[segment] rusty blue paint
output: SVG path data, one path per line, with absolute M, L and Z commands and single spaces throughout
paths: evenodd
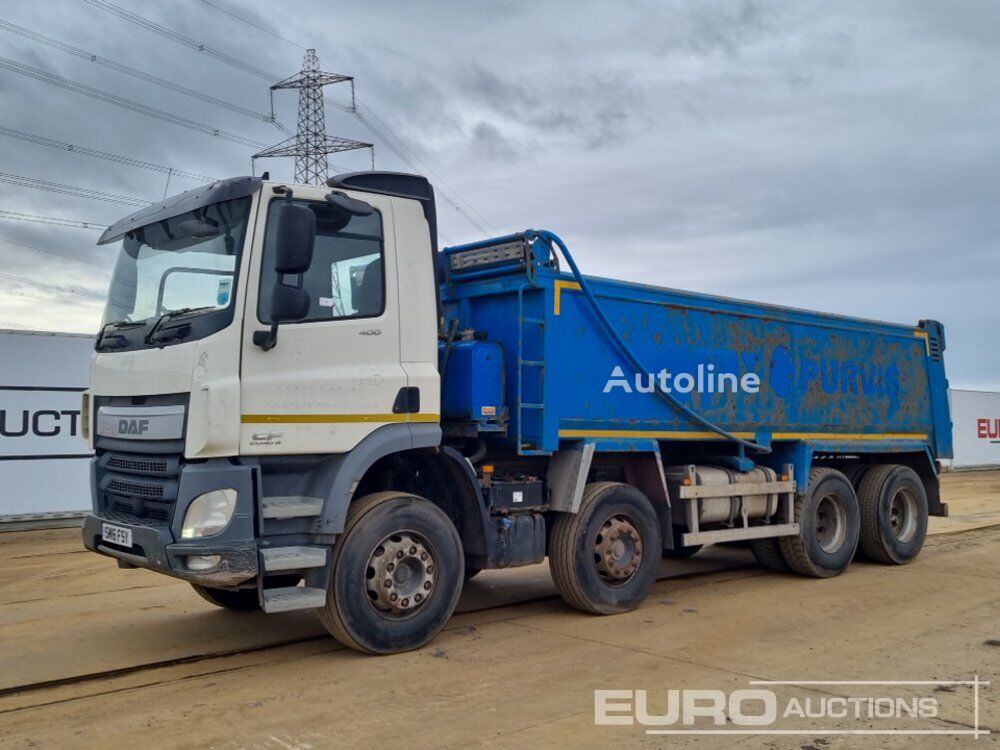
M 649 372 L 696 373 L 699 365 L 740 376 L 752 372 L 760 376 L 759 393 L 675 393 L 685 405 L 727 430 L 748 436 L 766 445 L 799 442 L 821 452 L 844 453 L 929 451 L 935 458 L 951 456 L 951 436 L 943 358 L 944 330 L 934 321 L 902 325 L 789 308 L 608 279 L 586 277 L 608 319 Z M 631 380 L 634 372 L 602 328 L 584 296 L 572 287 L 573 278 L 529 254 L 523 263 L 476 271 L 474 278 L 453 278 L 441 288 L 447 317 L 459 317 L 461 328 L 474 328 L 504 346 L 508 405 L 530 400 L 543 406 L 530 416 L 512 409 L 514 449 L 524 453 L 555 451 L 565 439 L 584 439 L 591 433 L 600 450 L 647 450 L 650 432 L 678 433 L 656 440 L 698 442 L 703 438 L 682 436 L 705 431 L 651 395 L 604 388 L 616 365 Z M 543 360 L 548 366 L 536 369 L 537 381 L 526 386 L 522 360 Z M 524 319 L 538 320 L 539 340 L 526 344 Z M 445 249 L 446 254 L 464 251 L 469 245 Z

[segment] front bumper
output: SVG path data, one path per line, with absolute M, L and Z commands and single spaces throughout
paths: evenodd
M 83 541 L 86 548 L 117 559 L 127 565 L 141 567 L 211 587 L 228 587 L 254 582 L 259 569 L 254 507 L 254 481 L 252 467 L 230 459 L 214 459 L 186 463 L 177 454 L 123 452 L 100 450 L 92 465 L 93 512 L 84 518 Z M 236 507 L 228 526 L 218 534 L 206 538 L 182 539 L 181 535 L 185 516 L 191 503 L 206 492 L 229 488 L 237 493 Z M 131 529 L 133 546 L 127 548 L 105 542 L 101 536 L 104 522 Z M 207 569 L 191 569 L 187 558 L 219 555 L 218 563 Z
M 255 580 L 258 573 L 258 547 L 256 541 L 215 541 L 211 539 L 175 541 L 171 529 L 166 526 L 149 526 L 123 522 L 120 516 L 111 513 L 108 517 L 92 513 L 85 516 L 83 527 L 83 541 L 87 549 L 115 558 L 125 563 L 211 587 L 229 587 Z M 102 523 L 108 523 L 129 528 L 132 532 L 133 548 L 127 549 L 102 541 Z M 220 561 L 211 569 L 194 571 L 187 569 L 187 557 L 219 554 Z

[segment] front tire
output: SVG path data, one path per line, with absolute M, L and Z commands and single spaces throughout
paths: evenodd
M 904 465 L 878 465 L 865 474 L 858 488 L 858 497 L 861 515 L 860 549 L 870 561 L 888 564 L 907 564 L 918 555 L 925 541 L 928 521 L 928 507 L 926 491 L 921 480 L 914 470 Z
M 245 589 L 224 589 L 205 587 L 191 582 L 192 587 L 197 594 L 210 603 L 218 607 L 239 611 L 254 611 L 260 609 L 257 588 Z
M 319 610 L 320 618 L 329 633 L 346 646 L 365 653 L 390 654 L 419 648 L 435 637 L 450 619 L 461 593 L 465 567 L 463 549 L 456 529 L 446 514 L 426 499 L 400 492 L 381 492 L 355 500 L 349 507 L 344 529 L 333 549 L 330 579 L 325 606 Z
M 549 553 L 551 575 L 562 597 L 570 606 L 589 613 L 606 614 L 625 612 L 637 608 L 648 593 L 657 573 L 662 543 L 658 519 L 648 498 L 635 488 L 620 483 L 600 482 L 587 484 L 578 513 L 574 514 L 559 514 L 553 524 Z
M 845 570 L 851 561 L 859 540 L 860 515 L 857 498 L 850 482 L 840 471 L 824 467 L 811 469 L 808 487 L 804 495 L 796 497 L 794 505 L 795 520 L 801 527 L 798 535 L 780 537 L 781 550 L 785 561 L 793 571 L 805 576 L 823 578 L 836 576 Z

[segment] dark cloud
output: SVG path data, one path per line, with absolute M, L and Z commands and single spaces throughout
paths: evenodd
M 283 78 L 298 69 L 305 45 L 315 46 L 326 69 L 356 75 L 359 101 L 412 146 L 436 174 L 503 232 L 544 225 L 563 234 L 588 272 L 744 298 L 910 323 L 933 316 L 948 325 L 948 375 L 959 386 L 1000 388 L 1000 348 L 993 328 L 995 288 L 1000 278 L 1000 183 L 996 178 L 1000 141 L 1000 80 L 995 73 L 1000 4 L 985 0 L 948 4 L 894 0 L 829 4 L 662 0 L 465 3 L 452 0 L 371 3 L 313 0 L 270 6 L 212 0 L 283 37 L 284 41 L 202 2 L 155 4 L 116 0 L 126 8 Z M 247 173 L 250 150 L 0 70 L 1 126 L 211 175 Z M 223 99 L 265 112 L 269 106 L 268 83 L 77 0 L 47 3 L 5 5 L 3 19 Z M 269 124 L 193 100 L 0 30 L 0 55 L 268 144 L 284 138 Z M 97 232 L 0 221 L 0 236 L 86 259 L 86 264 L 0 242 L 0 272 L 91 290 L 103 289 L 114 251 L 93 246 Z M 166 176 L 0 137 L 0 171 L 156 200 L 164 193 Z M 75 330 L 94 329 L 100 305 L 0 278 L 0 320 Z M 110 222 L 131 208 L 0 185 L 0 209 Z M 328 107 L 329 132 L 375 143 L 378 167 L 411 169 L 350 114 Z M 482 235 L 445 201 L 441 201 L 441 228 L 451 241 L 472 240 Z M 281 121 L 295 124 L 295 92 L 277 92 L 275 102 Z M 340 168 L 366 168 L 367 154 L 347 152 L 330 160 Z M 290 178 L 293 165 L 281 159 L 257 167 Z M 194 186 L 191 180 L 173 177 L 170 192 Z M 344 87 L 328 93 L 346 102 Z

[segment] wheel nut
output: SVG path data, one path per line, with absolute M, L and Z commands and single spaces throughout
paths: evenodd
M 396 593 L 392 593 L 390 596 L 390 600 L 394 602 L 398 599 L 398 595 Z
M 430 590 L 430 589 L 432 585 L 430 581 L 426 581 L 423 585 L 424 590 Z
M 417 593 L 414 597 L 414 601 L 417 603 L 421 602 L 423 598 L 423 594 Z
M 428 557 L 428 555 L 426 552 L 422 552 L 424 553 L 421 553 L 420 558 L 422 561 L 426 561 Z
M 384 582 L 384 586 L 387 588 L 391 588 L 393 584 L 392 580 L 387 578 Z
M 414 555 L 416 554 L 417 550 L 416 546 L 411 546 L 409 549 L 409 554 Z
M 403 551 L 401 550 L 399 551 L 398 551 L 396 555 L 397 559 L 402 559 L 404 555 Z
M 434 571 L 434 566 L 429 564 L 426 568 L 426 573 L 431 575 Z
M 395 568 L 395 564 L 393 563 L 389 563 L 386 567 L 387 572 L 392 572 Z
M 401 606 L 405 607 L 409 605 L 409 598 L 405 598 L 400 601 Z

